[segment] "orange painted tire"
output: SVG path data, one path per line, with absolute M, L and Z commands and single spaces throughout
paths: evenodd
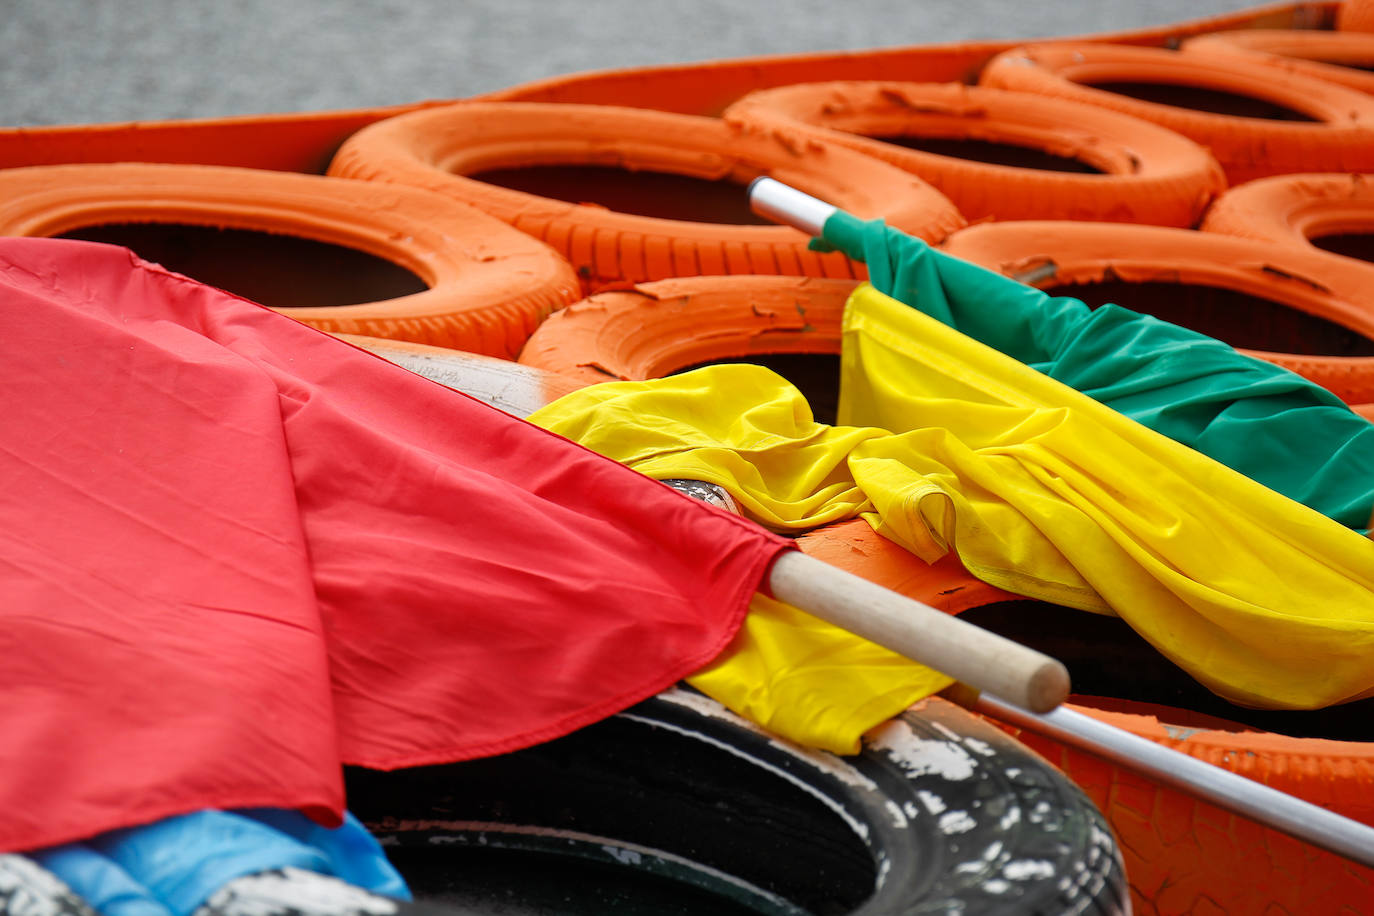
M 549 248 L 480 211 L 420 190 L 296 174 L 214 166 L 134 164 L 49 165 L 0 171 L 0 235 L 23 236 L 77 235 L 123 244 L 167 267 L 252 299 L 323 330 L 411 340 L 513 359 L 529 334 L 549 314 L 577 297 L 577 279 L 570 266 Z M 320 242 L 303 253 L 307 257 L 343 253 L 368 256 L 409 279 L 407 294 L 344 304 L 322 304 L 317 290 L 289 275 L 283 288 L 268 278 L 254 287 L 251 276 L 261 266 L 257 259 L 219 262 L 221 242 L 187 248 L 176 239 L 154 253 L 124 240 L 130 233 L 149 243 L 149 228 L 184 227 L 251 233 L 276 245 Z M 345 290 L 351 276 L 313 278 Z
M 972 226 L 949 237 L 941 248 L 949 253 L 1054 293 L 1079 298 L 1093 306 L 1111 302 L 1214 336 L 1249 354 L 1279 364 L 1329 389 L 1348 403 L 1374 402 L 1374 267 L 1354 260 L 1288 245 L 1183 229 L 1110 223 L 1020 221 Z
M 1044 95 L 951 83 L 873 82 L 802 83 L 749 94 L 725 111 L 724 119 L 792 129 L 811 128 L 829 139 L 888 162 L 927 181 L 952 200 L 968 220 L 1061 219 L 1132 222 L 1192 228 L 1211 199 L 1226 187 L 1226 179 L 1217 161 L 1197 143 L 1159 125 L 1101 107 Z M 1077 164 L 1079 171 L 1033 164 L 1043 160 Z M 1006 164 L 974 159 L 984 148 Z
M 1050 43 L 1027 46 L 999 55 L 981 72 L 980 83 L 986 85 L 1080 100 L 1140 117 L 1177 131 L 1207 147 L 1221 163 L 1232 185 L 1268 175 L 1316 171 L 1374 171 L 1374 97 L 1334 84 L 1229 55 L 1088 43 Z M 1151 100 L 1132 97 L 1127 91 L 1155 97 Z M 1206 105 L 1220 111 L 1196 110 Z M 1277 120 L 1274 116 L 1306 120 Z
M 1335 22 L 1335 28 L 1342 31 L 1361 32 L 1374 32 L 1374 0 L 1343 0 L 1338 4 Z
M 1004 725 L 1004 729 L 1059 768 L 1095 802 L 1120 840 L 1135 913 L 1367 913 L 1372 870 L 1198 799 L 1186 791 L 1151 780 L 1125 767 L 1034 732 Z M 1252 729 L 1165 706 L 1074 695 L 1064 707 L 1367 824 L 1374 824 L 1374 743 L 1294 737 Z
M 1374 260 L 1374 175 L 1321 173 L 1278 176 L 1252 181 L 1228 190 L 1209 209 L 1200 227 L 1204 231 L 1277 242 L 1308 248 L 1317 248 L 1369 262 Z M 1374 299 L 1374 289 L 1367 298 Z
M 1374 92 L 1374 35 L 1355 31 L 1345 32 L 1310 30 L 1249 29 L 1207 34 L 1189 40 L 1183 44 L 1183 50 L 1233 55 L 1279 67 L 1295 73 L 1326 80 L 1368 94 Z
M 607 291 L 573 304 L 548 320 L 529 338 L 517 361 L 591 383 L 619 379 L 639 380 L 663 377 L 686 368 L 724 359 L 747 361 L 757 356 L 779 354 L 839 354 L 843 308 L 857 280 L 761 276 L 691 277 L 640 284 L 632 289 Z
M 1020 601 L 1020 597 L 983 582 L 967 571 L 956 553 L 952 551 L 933 564 L 929 564 L 896 543 L 878 534 L 869 523 L 859 518 L 831 524 L 802 534 L 795 541 L 804 552 L 904 595 L 951 614 L 1002 601 Z
M 685 276 L 755 273 L 847 278 L 862 275 L 863 267 L 838 254 L 820 254 L 807 249 L 808 237 L 793 228 L 770 224 L 748 211 L 746 187 L 753 178 L 767 174 L 867 218 L 878 217 L 933 242 L 965 223 L 955 206 L 926 183 L 887 164 L 835 144 L 793 134 L 746 130 L 712 118 L 606 106 L 473 102 L 414 112 L 365 127 L 343 145 L 330 168 L 330 174 L 415 185 L 471 204 L 548 243 L 575 264 L 587 293 L 605 286 Z M 621 199 L 616 210 L 603 203 L 587 203 L 593 180 L 605 182 L 599 191 Z M 509 183 L 538 189 L 537 194 L 482 179 L 498 174 Z M 538 181 L 553 182 L 555 195 Z

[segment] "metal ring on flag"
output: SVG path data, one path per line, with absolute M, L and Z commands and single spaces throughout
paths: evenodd
M 722 116 L 727 120 L 818 131 L 818 135 L 884 160 L 926 180 L 952 200 L 968 220 L 1085 219 L 1193 227 L 1209 201 L 1227 186 L 1220 166 L 1207 150 L 1186 137 L 1153 123 L 1098 106 L 1038 94 L 950 83 L 844 81 L 793 85 L 754 92 L 735 103 Z
M 254 300 L 323 330 L 409 340 L 511 358 L 542 319 L 578 296 L 577 279 L 570 266 L 549 248 L 476 209 L 418 189 L 297 174 L 227 167 L 125 163 L 39 166 L 0 171 L 0 235 L 67 236 L 126 245 L 145 259 Z
M 1366 262 L 1374 261 L 1374 174 L 1309 173 L 1269 177 L 1253 181 L 1227 190 L 1210 207 L 1199 228 L 1205 231 L 1321 249 L 1358 258 Z
M 345 142 L 329 167 L 332 175 L 408 184 L 436 191 L 478 207 L 553 246 L 577 267 L 586 293 L 614 284 L 696 275 L 772 274 L 841 277 L 861 276 L 862 268 L 840 254 L 811 251 L 805 234 L 761 219 L 749 210 L 744 189 L 756 176 L 772 175 L 864 216 L 884 218 L 891 224 L 933 242 L 965 223 L 953 204 L 925 182 L 883 162 L 815 137 L 776 131 L 752 131 L 717 119 L 638 109 L 588 105 L 472 102 L 417 111 L 369 125 Z
M 1232 185 L 1268 175 L 1304 171 L 1374 171 L 1374 97 L 1333 83 L 1228 55 L 1086 42 L 1032 44 L 997 56 L 981 71 L 980 84 L 1083 101 L 1120 111 L 1168 127 L 1206 146 L 1221 163 Z
M 499 757 L 390 773 L 357 770 L 348 774 L 350 809 L 372 830 L 402 874 L 418 865 L 410 883 L 419 901 L 437 890 L 476 910 L 571 892 L 557 881 L 590 869 L 601 890 L 654 910 L 651 900 L 696 901 L 702 912 L 901 914 L 922 906 L 973 913 L 1111 913 L 1124 911 L 1126 891 L 1119 851 L 1100 813 L 1068 779 L 999 729 L 945 700 L 932 698 L 868 734 L 861 754 L 844 758 L 783 743 L 699 694 L 679 687 L 563 738 Z
M 1234 55 L 1341 85 L 1366 93 L 1374 93 L 1374 74 L 1369 71 L 1374 65 L 1374 35 L 1356 31 L 1330 31 L 1310 29 L 1247 29 L 1209 33 L 1185 41 L 1182 46 L 1185 50 Z
M 1213 336 L 1246 353 L 1283 366 L 1334 392 L 1348 403 L 1374 402 L 1374 311 L 1369 308 L 1369 290 L 1374 287 L 1374 266 L 1349 258 L 1287 244 L 1167 227 L 1063 221 L 1019 221 L 980 224 L 954 234 L 941 246 L 943 251 L 1058 295 L 1074 296 L 1092 305 L 1110 302 Z

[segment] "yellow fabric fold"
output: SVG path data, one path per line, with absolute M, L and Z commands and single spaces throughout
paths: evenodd
M 805 530 L 854 516 L 870 506 L 846 465 L 846 454 L 866 439 L 887 436 L 884 430 L 846 429 L 816 423 L 805 398 L 776 374 L 749 364 L 727 364 L 660 379 L 597 384 L 572 393 L 533 413 L 528 419 L 656 479 L 698 479 L 727 488 L 747 515 L 775 531 Z
M 783 602 L 756 593 L 744 623 L 730 647 L 714 663 L 690 676 L 687 682 L 734 711 L 773 732 L 802 744 L 842 754 L 858 753 L 861 734 L 953 683 L 951 678 L 865 640 Z
M 868 518 L 880 532 L 915 550 L 932 534 L 954 546 L 971 573 L 1008 590 L 1080 608 L 1118 614 L 1160 651 L 1213 691 L 1237 704 L 1273 708 L 1318 708 L 1374 694 L 1374 543 L 1347 528 L 866 286 L 852 296 L 845 315 L 839 421 L 889 429 L 892 437 L 872 440 L 851 451 L 849 464 L 861 489 L 875 501 Z M 939 513 L 931 510 L 930 483 L 935 482 L 949 500 Z
M 858 515 L 872 506 L 846 466 L 846 454 L 865 440 L 889 436 L 884 430 L 844 429 L 815 423 L 805 397 L 781 377 L 762 367 L 741 364 L 716 366 L 658 380 L 601 383 L 571 393 L 529 416 L 529 420 L 658 479 L 688 478 L 715 483 L 729 490 L 747 516 L 777 531 L 805 530 Z M 953 682 L 950 678 L 782 602 L 756 594 L 745 622 L 726 651 L 687 681 L 737 713 L 792 741 L 842 754 L 858 753 L 862 733 Z
M 776 530 L 804 529 L 860 514 L 881 533 L 930 561 L 953 548 L 973 574 L 1009 591 L 1123 618 L 1158 649 L 1215 692 L 1239 704 L 1279 708 L 1316 708 L 1374 694 L 1374 542 L 1135 422 L 865 285 L 856 290 L 846 309 L 839 426 L 816 424 L 799 392 L 776 374 L 755 365 L 723 365 L 654 381 L 605 383 L 564 397 L 530 419 L 658 479 L 695 477 L 726 487 L 749 516 Z M 791 609 L 765 608 L 757 601 L 749 625 L 697 685 L 743 714 L 797 741 L 843 751 L 855 748 L 860 733 L 903 705 L 944 685 L 925 668 L 893 657 L 871 666 L 872 683 L 852 673 L 848 652 L 879 660 L 883 650 Z

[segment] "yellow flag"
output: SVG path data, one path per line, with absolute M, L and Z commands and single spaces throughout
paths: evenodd
M 1239 704 L 1278 708 L 1317 708 L 1374 694 L 1374 542 L 864 285 L 855 292 L 846 310 L 839 426 L 815 424 L 800 393 L 770 370 L 744 364 L 712 367 L 661 380 L 605 383 L 568 395 L 530 419 L 657 478 L 694 477 L 725 486 L 751 517 L 778 530 L 799 530 L 860 514 L 881 532 L 931 562 L 953 548 L 973 574 L 1008 591 L 1123 618 L 1162 652 L 1215 692 Z M 793 609 L 756 602 L 755 613 L 730 650 L 700 676 L 698 686 L 745 715 L 799 741 L 846 752 L 864 730 L 948 680 Z
M 729 647 L 714 663 L 688 678 L 689 683 L 741 715 L 798 743 L 842 754 L 858 753 L 862 733 L 902 712 L 912 704 L 951 685 L 952 679 L 793 607 L 760 594 L 754 597 L 744 624 Z
M 886 428 L 894 435 L 867 442 L 849 454 L 855 481 L 875 504 L 869 519 L 879 531 L 916 550 L 934 538 L 952 545 L 973 574 L 1007 590 L 1080 608 L 1116 613 L 1163 653 L 1215 692 L 1238 704 L 1274 708 L 1318 708 L 1374 694 L 1374 543 L 1368 539 L 867 286 L 856 291 L 846 309 L 839 422 Z

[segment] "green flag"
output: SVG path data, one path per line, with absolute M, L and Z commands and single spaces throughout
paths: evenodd
M 838 210 L 827 221 L 813 247 L 838 250 L 866 264 L 873 286 L 894 298 L 1165 435 L 1349 527 L 1367 531 L 1374 511 L 1374 424 L 1356 414 L 1329 391 L 1282 367 L 1248 356 L 1209 336 L 1111 304 L 1092 309 L 1076 298 L 1056 297 L 942 252 L 878 220 L 864 221 Z

